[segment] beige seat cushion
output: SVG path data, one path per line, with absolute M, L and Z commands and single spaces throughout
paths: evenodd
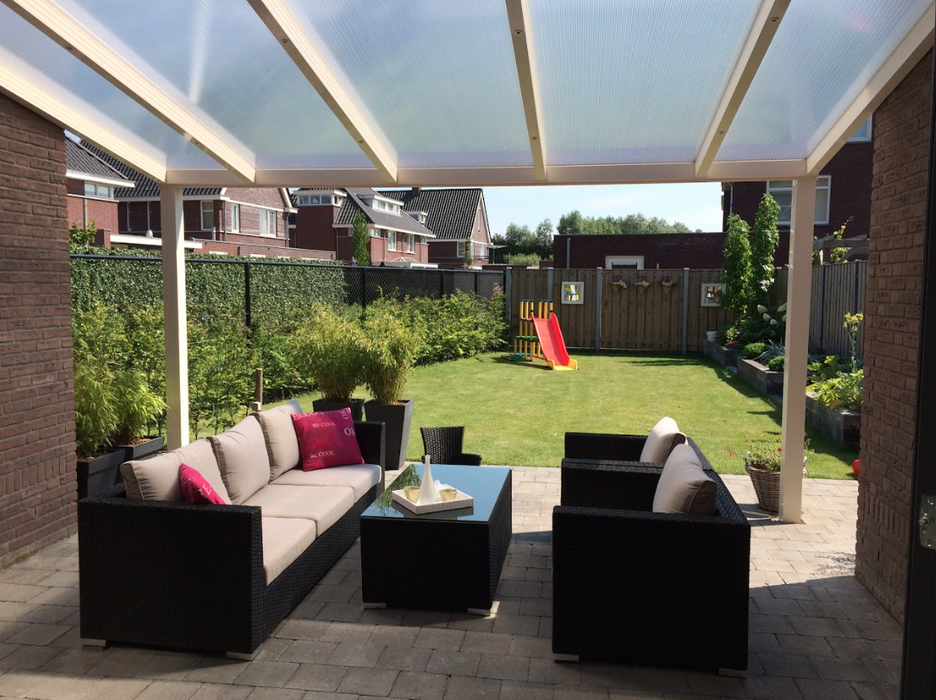
M 298 402 L 294 401 L 285 405 L 253 414 L 260 424 L 264 437 L 270 465 L 269 481 L 272 481 L 285 472 L 298 466 L 300 459 L 299 445 L 295 429 L 290 416 L 295 413 L 302 413 Z
M 134 460 L 123 463 L 120 467 L 128 498 L 140 500 L 183 501 L 179 478 L 179 467 L 183 463 L 196 470 L 207 480 L 218 495 L 229 505 L 231 500 L 222 478 L 212 446 L 207 439 L 202 438 L 176 450 L 154 456 L 144 460 Z
M 307 519 L 261 517 L 263 556 L 263 564 L 266 576 L 267 586 L 273 581 L 301 554 L 312 544 L 316 536 L 316 525 L 314 521 Z
M 354 504 L 353 490 L 348 487 L 319 486 L 314 488 L 303 486 L 279 485 L 268 484 L 245 501 L 243 505 L 260 506 L 262 517 L 303 518 L 315 521 L 317 537 L 319 537 L 344 515 Z
M 253 416 L 248 416 L 239 423 L 224 433 L 208 438 L 212 445 L 221 475 L 232 503 L 240 505 L 270 481 L 270 464 L 265 442 L 260 424 Z
M 687 445 L 683 444 L 675 447 L 663 467 L 654 496 L 652 510 L 659 513 L 672 513 L 688 515 L 712 515 L 715 511 L 717 492 L 717 486 L 714 480 L 704 473 L 695 451 Z
M 381 468 L 377 465 L 364 464 L 323 469 L 306 472 L 299 470 L 288 471 L 271 483 L 271 485 L 322 486 L 339 486 L 350 487 L 353 491 L 355 501 L 363 497 L 369 489 L 378 483 L 381 475 Z
M 664 417 L 652 428 L 641 452 L 639 462 L 665 463 L 675 445 L 686 443 L 686 438 L 679 430 L 675 420 L 669 417 Z

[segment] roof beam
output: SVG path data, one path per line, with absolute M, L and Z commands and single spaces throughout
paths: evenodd
M 227 133 L 219 133 L 217 125 L 210 125 L 155 83 L 91 31 L 50 0 L 0 0 L 37 28 L 206 153 L 218 161 L 244 181 L 253 182 L 255 169 L 246 149 Z M 124 154 L 117 152 L 116 157 L 126 161 Z
M 506 0 L 506 5 L 524 110 L 536 180 L 541 182 L 547 179 L 545 160 L 545 149 L 542 132 L 542 118 L 538 96 L 536 64 L 530 27 L 528 0 Z
M 695 163 L 695 177 L 705 178 L 734 119 L 789 6 L 791 0 L 762 0 L 761 6 L 755 18 L 753 25 L 704 139 Z
M 93 112 L 71 106 L 50 91 L 41 87 L 38 82 L 10 68 L 10 64 L 0 60 L 0 90 L 14 99 L 59 125 L 127 163 L 137 170 L 158 182 L 165 181 L 167 172 L 165 163 L 152 156 L 141 146 L 116 135 L 114 131 L 106 126 L 106 120 L 102 120 Z
M 808 156 L 806 162 L 808 175 L 816 176 L 869 116 L 887 97 L 933 46 L 936 21 L 936 7 L 932 3 L 924 14 L 890 56 Z
M 249 3 L 300 70 L 378 170 L 382 177 L 390 183 L 395 183 L 397 178 L 397 154 L 375 124 L 371 123 L 366 111 L 329 63 L 328 59 L 315 46 L 285 0 L 248 0 Z

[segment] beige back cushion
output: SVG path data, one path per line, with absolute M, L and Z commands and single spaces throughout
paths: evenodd
M 642 450 L 639 462 L 665 463 L 675 445 L 685 443 L 686 438 L 679 430 L 675 420 L 669 417 L 664 417 L 652 428 Z
M 183 501 L 179 480 L 179 466 L 184 463 L 196 470 L 209 482 L 214 490 L 230 505 L 231 500 L 221 476 L 212 446 L 207 439 L 202 438 L 179 449 L 152 457 L 148 459 L 125 462 L 120 468 L 128 498 L 140 500 Z
M 299 445 L 295 429 L 290 414 L 301 413 L 301 409 L 296 401 L 285 405 L 253 414 L 260 424 L 264 438 L 270 464 L 270 471 L 269 480 L 272 481 L 287 471 L 299 466 L 300 456 Z
M 688 515 L 712 515 L 715 511 L 717 492 L 717 486 L 714 480 L 706 475 L 693 449 L 687 445 L 682 444 L 675 447 L 663 467 L 654 497 L 652 511 L 660 513 L 672 513 Z
M 250 415 L 221 435 L 209 436 L 225 487 L 233 504 L 239 505 L 268 483 L 270 476 L 270 463 L 260 422 Z

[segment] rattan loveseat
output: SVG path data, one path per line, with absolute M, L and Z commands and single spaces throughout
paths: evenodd
M 355 430 L 365 465 L 321 470 L 324 476 L 341 479 L 340 469 L 356 469 L 359 476 L 369 464 L 378 466 L 363 486 L 357 477 L 353 493 L 359 497 L 342 496 L 350 506 L 334 523 L 318 523 L 314 541 L 303 549 L 280 554 L 289 564 L 270 581 L 263 552 L 277 548 L 277 534 L 296 517 L 267 517 L 267 506 L 194 504 L 177 501 L 128 499 L 125 484 L 78 502 L 81 638 L 85 644 L 119 643 L 224 652 L 232 656 L 249 656 L 358 538 L 360 514 L 384 488 L 385 436 L 384 423 L 355 422 Z M 293 480 L 278 489 L 305 489 L 302 497 L 318 498 L 315 485 L 294 485 L 306 476 L 320 474 L 293 469 L 272 482 Z
M 553 511 L 553 651 L 557 659 L 603 659 L 638 664 L 665 665 L 714 670 L 747 668 L 750 541 L 750 526 L 728 490 L 693 441 L 689 441 L 706 472 L 717 484 L 715 515 L 683 515 L 650 512 L 662 466 L 593 459 L 562 461 L 562 503 Z

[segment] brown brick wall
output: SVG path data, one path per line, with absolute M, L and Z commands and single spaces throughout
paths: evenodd
M 0 94 L 0 250 L 0 406 L 0 566 L 4 566 L 76 530 L 76 475 L 75 471 L 69 262 L 66 223 L 65 137 L 61 129 Z
M 856 552 L 856 575 L 897 620 L 903 619 L 911 504 L 911 482 L 916 416 L 919 335 L 920 331 L 924 222 L 926 201 L 932 77 L 932 54 L 927 55 L 875 113 L 874 160 L 868 281 L 864 328 L 865 379 L 861 434 L 861 467 Z
M 69 226 L 76 224 L 80 227 L 84 227 L 93 222 L 98 230 L 110 233 L 118 233 L 118 209 L 117 202 L 71 195 L 67 196 L 67 222 Z

